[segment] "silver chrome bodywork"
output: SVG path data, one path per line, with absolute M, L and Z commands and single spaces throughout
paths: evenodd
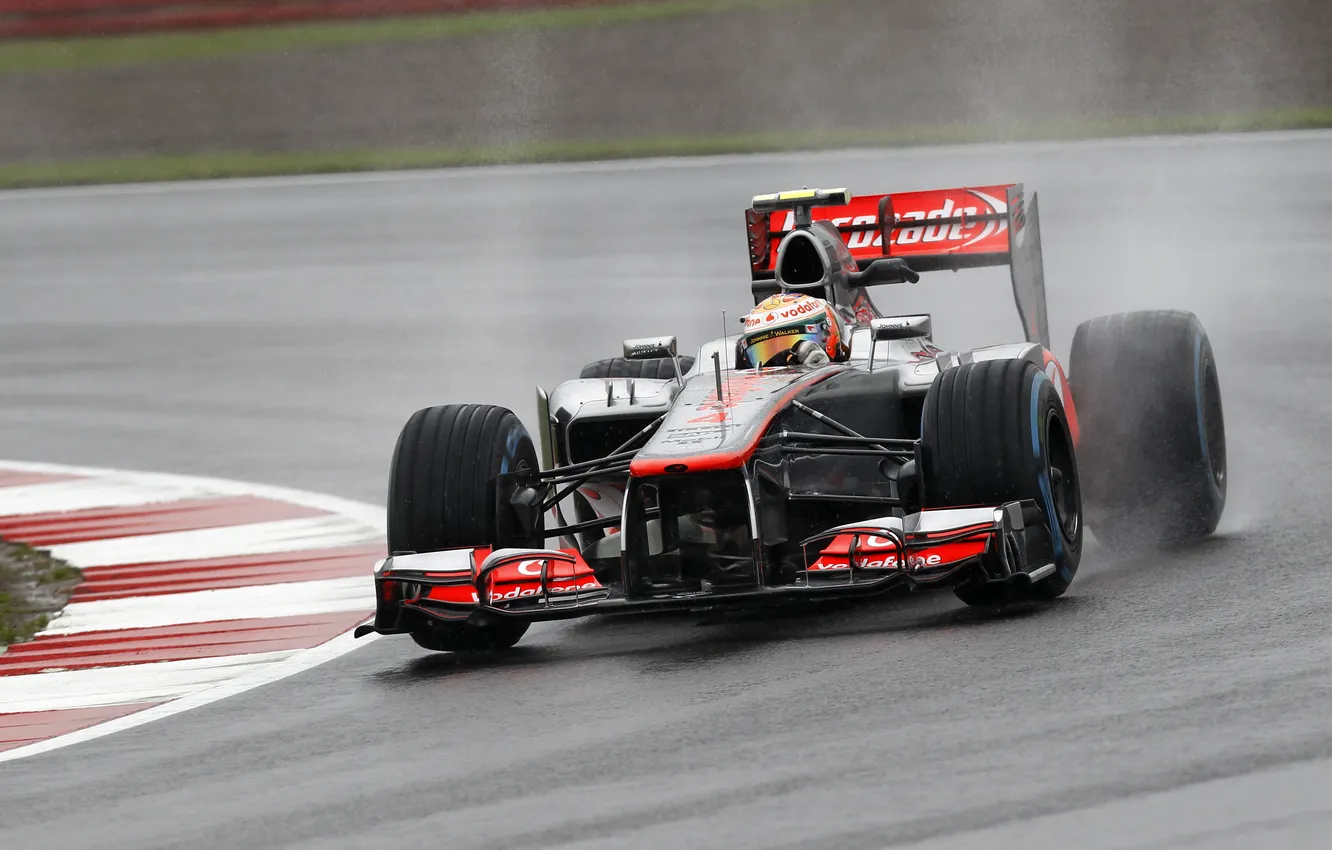
M 673 379 L 575 379 L 563 382 L 548 394 L 538 387 L 538 413 L 549 430 L 541 435 L 545 468 L 589 459 L 571 457 L 568 437 L 571 427 L 631 417 L 666 417 L 661 429 L 638 454 L 645 458 L 723 451 L 729 442 L 740 442 L 748 425 L 758 425 L 786 387 L 796 387 L 803 379 L 789 370 L 737 370 L 733 368 L 739 334 L 712 339 L 700 345 L 693 366 L 679 383 Z M 899 392 L 905 395 L 925 394 L 941 370 L 968 362 L 1004 359 L 1024 359 L 1045 370 L 1046 352 L 1038 343 L 1023 342 L 988 346 L 960 352 L 946 351 L 935 346 L 929 337 L 930 325 L 913 314 L 911 325 L 924 335 L 875 341 L 869 324 L 849 327 L 850 359 L 812 372 L 854 369 L 879 372 L 896 369 Z M 728 409 L 725 422 L 694 421 L 707 418 L 707 405 L 717 400 L 711 365 L 715 353 L 722 364 L 723 394 L 743 387 L 746 399 Z M 614 516 L 619 510 L 618 501 L 593 497 L 587 500 L 598 517 Z M 610 486 L 621 496 L 627 476 L 593 482 L 594 486 Z M 559 464 L 544 459 L 546 440 Z

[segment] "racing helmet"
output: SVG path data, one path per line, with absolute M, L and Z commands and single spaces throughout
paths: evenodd
M 744 332 L 737 346 L 737 364 L 741 368 L 799 365 L 821 365 L 829 361 L 845 361 L 849 356 L 849 343 L 840 318 L 832 307 L 823 299 L 797 293 L 785 292 L 764 300 L 743 319 Z

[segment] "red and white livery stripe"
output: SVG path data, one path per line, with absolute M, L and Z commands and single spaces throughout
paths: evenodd
M 295 673 L 352 649 L 349 630 L 373 614 L 372 566 L 385 552 L 382 508 L 301 491 L 215 479 L 0 461 L 0 538 L 44 548 L 85 571 L 66 609 L 34 640 L 10 647 L 0 655 L 0 761 L 43 752 L 170 715 Z

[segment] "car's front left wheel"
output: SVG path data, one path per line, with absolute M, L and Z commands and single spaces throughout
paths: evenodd
M 1052 599 L 1063 594 L 1072 582 L 1080 561 L 1083 533 L 1081 498 L 1077 460 L 1063 405 L 1047 374 L 1030 362 L 1021 360 L 996 360 L 967 363 L 938 375 L 927 394 L 923 408 L 920 481 L 923 506 L 936 508 L 999 504 L 1010 501 L 1031 500 L 1041 509 L 1050 530 L 1055 572 L 1031 585 L 1030 596 Z M 987 605 L 1008 597 L 983 584 L 960 584 L 954 591 L 966 604 Z
M 676 359 L 668 357 L 640 359 L 629 359 L 617 357 L 604 359 L 587 364 L 581 371 L 579 377 L 583 379 L 676 379 Z M 681 354 L 678 358 L 681 376 L 691 370 L 694 364 L 694 357 Z
M 1094 318 L 1077 326 L 1072 345 L 1069 378 L 1077 408 L 1091 532 L 1105 543 L 1123 551 L 1199 540 L 1215 530 L 1224 510 L 1227 486 L 1225 426 L 1218 373 L 1209 338 L 1195 315 L 1179 311 L 1142 311 Z

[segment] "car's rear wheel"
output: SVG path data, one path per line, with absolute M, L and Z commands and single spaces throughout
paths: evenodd
M 923 505 L 936 508 L 999 504 L 1016 500 L 1032 500 L 1041 508 L 1051 532 L 1055 572 L 1030 586 L 1030 596 L 1055 599 L 1067 590 L 1079 565 L 1083 532 L 1078 464 L 1062 402 L 1047 375 L 1030 362 L 1015 359 L 973 362 L 945 371 L 931 385 L 923 406 L 920 485 Z M 982 583 L 960 584 L 954 591 L 968 605 L 987 605 L 1009 598 Z
M 523 468 L 539 469 L 536 453 L 526 429 L 510 410 L 490 405 L 469 404 L 431 407 L 417 411 L 404 426 L 394 451 L 390 476 L 387 520 L 389 552 L 427 552 L 467 546 L 482 547 L 495 541 L 495 476 Z M 430 621 L 411 634 L 418 644 L 432 650 L 467 651 L 508 648 L 527 630 L 527 623 L 503 623 L 483 627 L 467 624 Z
M 583 368 L 579 377 L 584 379 L 597 378 L 673 379 L 676 375 L 674 362 L 670 357 L 641 359 L 609 358 L 590 363 Z M 690 371 L 694 363 L 694 358 L 690 356 L 679 356 L 681 375 Z
M 1070 380 L 1080 432 L 1079 453 L 1082 464 L 1090 530 L 1106 544 L 1128 550 L 1200 539 L 1215 530 L 1224 509 L 1227 485 L 1225 431 L 1218 374 L 1208 337 L 1194 314 L 1177 311 L 1144 311 L 1100 317 L 1082 323 L 1075 332 L 1070 360 Z

